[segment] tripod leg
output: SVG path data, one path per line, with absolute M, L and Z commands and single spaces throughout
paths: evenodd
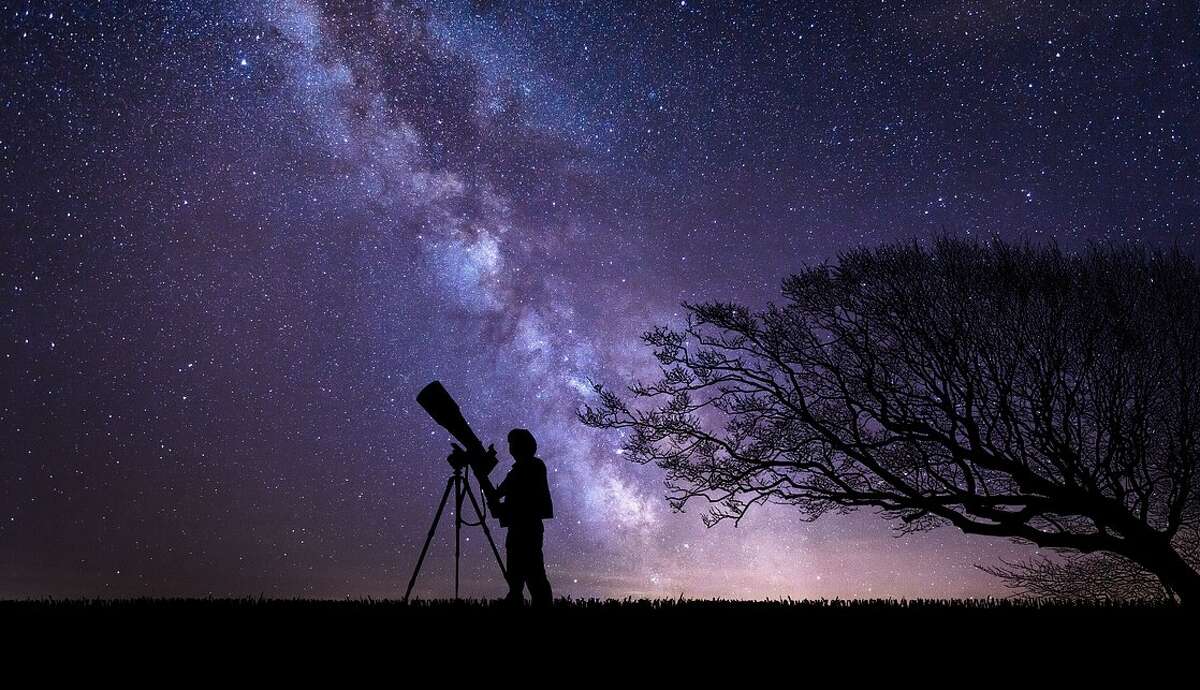
M 405 603 L 409 600 L 410 595 L 432 539 L 449 496 L 451 488 L 455 486 L 455 480 L 457 477 L 453 476 L 448 480 L 447 485 L 440 502 L 433 521 L 426 538 L 417 563 L 413 571 L 403 599 Z
M 459 575 L 461 531 L 463 521 L 462 516 L 463 492 L 463 482 L 456 471 L 455 478 L 455 555 L 454 595 L 456 600 L 459 598 L 459 585 L 460 579 Z
M 470 487 L 469 483 L 465 483 L 465 492 L 474 508 L 480 524 L 491 548 L 505 580 L 507 583 L 507 570 L 498 550 L 488 526 L 473 492 Z

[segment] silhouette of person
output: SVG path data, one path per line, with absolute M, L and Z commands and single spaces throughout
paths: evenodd
M 552 601 L 551 587 L 545 571 L 543 555 L 543 520 L 553 518 L 553 507 L 548 485 L 546 465 L 536 456 L 537 444 L 532 432 L 517 427 L 508 433 L 509 450 L 514 459 L 513 467 L 497 488 L 495 494 L 500 501 L 500 507 L 508 527 L 505 543 L 509 589 L 507 602 L 518 605 L 524 602 L 523 591 L 527 584 L 533 606 L 548 606 Z

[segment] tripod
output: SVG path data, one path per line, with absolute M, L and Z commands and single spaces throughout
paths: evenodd
M 452 489 L 455 496 L 455 550 L 454 593 L 455 599 L 459 599 L 459 574 L 461 529 L 463 525 L 472 526 L 481 526 L 501 571 L 503 577 L 507 580 L 507 571 L 475 496 L 469 485 L 469 478 L 463 474 L 462 468 L 455 466 L 452 474 L 448 479 L 446 487 L 407 587 L 403 600 L 407 603 Z M 464 496 L 469 499 L 478 519 L 475 523 L 464 520 L 462 514 Z

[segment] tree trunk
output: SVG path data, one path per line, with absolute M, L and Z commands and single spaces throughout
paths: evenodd
M 1168 591 L 1173 591 L 1177 595 L 1182 606 L 1200 609 L 1200 573 L 1191 568 L 1187 562 L 1173 549 L 1168 544 L 1142 551 L 1130 557 L 1159 577 Z

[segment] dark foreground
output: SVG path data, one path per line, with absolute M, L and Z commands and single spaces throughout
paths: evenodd
M 923 599 L 821 600 L 786 600 L 558 599 L 551 609 L 513 608 L 498 600 L 416 600 L 407 604 L 397 600 L 336 600 L 252 598 L 144 599 L 88 599 L 0 601 L 0 617 L 8 621 L 61 622 L 75 624 L 225 626 L 240 624 L 307 627 L 328 624 L 351 624 L 358 630 L 377 628 L 396 630 L 419 626 L 427 630 L 476 625 L 552 624 L 560 628 L 677 625 L 682 623 L 727 624 L 859 625 L 876 623 L 911 626 L 954 624 L 1084 624 L 1092 622 L 1161 623 L 1190 620 L 1189 611 L 1163 602 L 1087 602 L 1064 600 L 1009 599 L 950 600 Z
M 559 598 L 551 610 L 586 613 L 645 612 L 679 614 L 689 612 L 934 612 L 1052 612 L 1126 611 L 1131 612 L 1178 612 L 1180 608 L 1164 601 L 1095 601 L 1024 598 L 952 599 L 833 599 L 808 600 L 658 599 L 581 599 Z M 208 598 L 34 599 L 0 601 L 0 611 L 7 613 L 54 613 L 149 612 L 153 611 L 270 613 L 287 612 L 326 613 L 386 613 L 394 615 L 417 615 L 474 612 L 510 613 L 515 610 L 499 599 L 415 599 L 407 603 L 397 599 L 322 599 L 246 597 L 242 598 Z M 520 611 L 531 612 L 528 602 Z
M 493 659 L 524 664 L 587 665 L 589 672 L 625 673 L 627 661 L 688 660 L 689 668 L 707 673 L 709 661 L 734 671 L 745 661 L 760 657 L 848 663 L 862 672 L 892 672 L 879 660 L 924 658 L 930 651 L 958 653 L 940 659 L 959 664 L 1023 659 L 1072 659 L 1073 667 L 1191 647 L 1198 626 L 1189 610 L 1153 602 L 1088 603 L 1038 600 L 829 600 L 807 601 L 647 600 L 558 600 L 550 610 L 511 609 L 496 601 L 303 600 L 305 599 L 160 599 L 0 601 L 5 649 L 14 660 L 26 657 L 24 651 L 71 650 L 70 655 L 131 655 L 174 667 L 204 658 L 217 664 L 268 659 L 271 668 L 308 669 L 310 664 L 334 665 L 337 669 L 433 666 L 491 673 Z M 865 654 L 876 658 L 863 668 L 854 660 Z

